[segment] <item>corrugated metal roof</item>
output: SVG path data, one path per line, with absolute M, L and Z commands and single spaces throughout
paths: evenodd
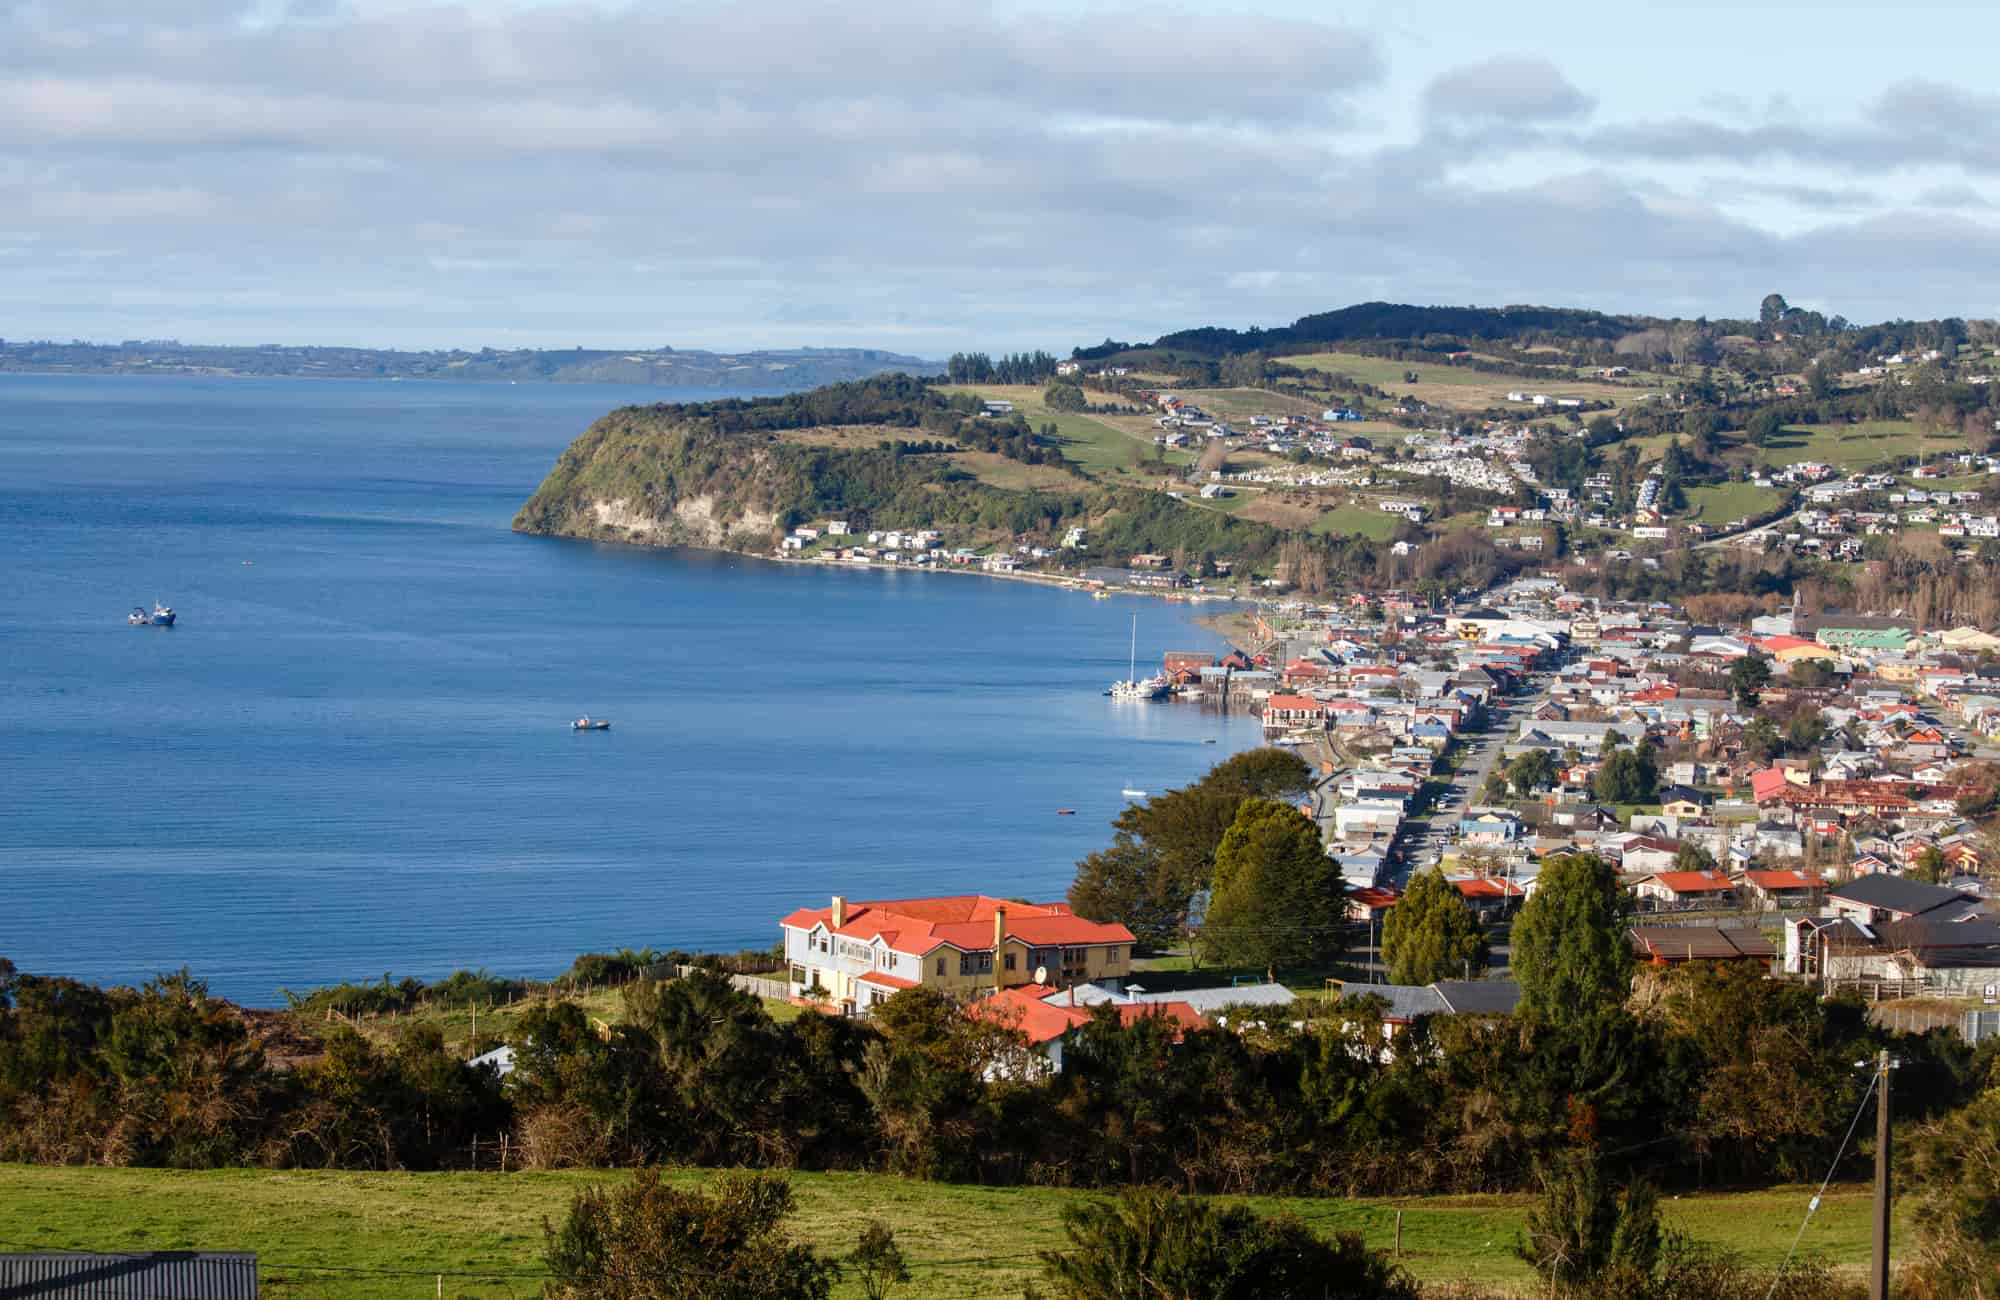
M 182 1300 L 256 1300 L 259 1291 L 256 1252 L 213 1252 L 163 1251 L 127 1253 L 68 1252 L 0 1253 L 0 1300 Z

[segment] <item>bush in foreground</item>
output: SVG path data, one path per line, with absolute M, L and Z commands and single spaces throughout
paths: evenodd
M 1265 1218 L 1242 1206 L 1219 1207 L 1204 1198 L 1147 1190 L 1127 1193 L 1116 1201 L 1071 1207 L 1063 1214 L 1072 1249 L 1042 1254 L 1049 1300 L 1419 1300 L 1418 1288 L 1405 1272 L 1364 1246 L 1358 1234 L 1345 1232 L 1324 1240 L 1294 1218 Z

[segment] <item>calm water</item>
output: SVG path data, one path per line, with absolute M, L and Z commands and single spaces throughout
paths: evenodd
M 547 977 L 581 951 L 626 945 L 732 948 L 772 943 L 781 914 L 839 891 L 858 897 L 971 891 L 1060 898 L 1078 857 L 1105 842 L 1122 787 L 1177 785 L 1257 738 L 1255 723 L 1168 705 L 1115 705 L 1096 693 L 1125 667 L 1130 614 L 1138 612 L 1140 657 L 1221 644 L 1174 606 L 967 577 L 832 570 L 516 537 L 506 524 L 566 442 L 605 409 L 661 392 L 597 387 L 0 377 L 0 951 L 26 970 L 124 982 L 188 963 L 220 992 L 256 1005 L 277 1002 L 277 989 L 392 973 L 435 977 L 463 965 Z M 127 628 L 123 614 L 158 595 L 183 615 L 171 632 Z M 574 735 L 566 721 L 584 710 L 616 720 L 611 733 Z

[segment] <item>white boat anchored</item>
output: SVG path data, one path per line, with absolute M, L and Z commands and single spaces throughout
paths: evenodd
M 1136 678 L 1136 612 L 1132 621 L 1132 635 L 1127 679 L 1113 682 L 1106 693 L 1114 699 L 1155 700 L 1162 698 L 1168 693 L 1170 684 L 1164 676 L 1158 675 L 1142 680 Z

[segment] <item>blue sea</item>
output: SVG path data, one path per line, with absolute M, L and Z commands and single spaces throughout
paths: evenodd
M 508 522 L 569 440 L 610 407 L 695 395 L 604 386 L 0 376 L 0 952 L 26 971 L 130 983 L 186 964 L 223 996 L 276 1006 L 280 988 L 483 967 L 507 976 L 552 977 L 579 952 L 640 945 L 714 950 L 769 946 L 784 912 L 827 899 L 964 892 L 1061 898 L 1078 858 L 1105 843 L 1124 788 L 1179 785 L 1257 738 L 1257 723 L 1172 704 L 1115 704 L 1099 691 L 1124 672 L 1133 613 L 1142 668 L 1165 651 L 1223 644 L 1189 621 L 1191 607 L 956 575 L 849 570 L 515 536 Z M 126 611 L 160 598 L 181 613 L 173 630 L 128 628 Z M 610 732 L 574 735 L 567 722 L 584 711 L 614 720 Z

